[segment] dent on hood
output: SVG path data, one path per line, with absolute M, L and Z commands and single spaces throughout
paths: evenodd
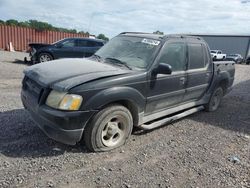
M 106 64 L 94 61 L 87 59 L 80 59 L 74 58 L 72 59 L 65 59 L 57 60 L 35 65 L 29 67 L 24 70 L 24 74 L 39 84 L 44 87 L 49 87 L 57 90 L 64 91 L 68 90 L 73 87 L 90 81 L 102 78 L 107 77 L 123 74 L 130 72 L 131 71 L 122 69 Z
M 126 74 L 129 72 L 125 71 L 113 74 L 115 73 L 113 72 L 104 72 L 92 74 L 81 75 L 76 77 L 72 77 L 72 78 L 61 81 L 56 83 L 51 86 L 51 88 L 60 91 L 67 91 L 79 85 L 87 83 L 93 81 L 110 77 Z

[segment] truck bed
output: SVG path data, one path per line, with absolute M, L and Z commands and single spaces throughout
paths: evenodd
M 229 78 L 229 82 L 227 87 L 231 87 L 233 83 L 234 79 L 235 71 L 235 62 L 233 61 L 215 61 L 213 62 L 214 66 L 213 65 L 214 69 L 214 76 L 218 78 L 217 79 L 220 77 L 224 77 L 224 76 L 228 78 Z

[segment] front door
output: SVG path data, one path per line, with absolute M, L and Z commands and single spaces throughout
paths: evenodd
M 187 78 L 186 73 L 187 62 L 186 43 L 181 39 L 177 43 L 176 41 L 172 42 L 170 41 L 165 44 L 162 49 L 159 55 L 157 61 L 158 65 L 160 63 L 165 63 L 171 65 L 172 69 L 172 74 L 168 75 L 159 74 L 155 77 L 151 76 L 150 80 L 148 84 L 148 90 L 147 103 L 145 113 L 147 115 L 164 110 L 172 106 L 182 103 L 185 92 L 185 87 Z
M 55 54 L 55 57 L 60 58 L 72 58 L 76 57 L 75 46 L 76 48 L 76 40 L 74 39 L 66 39 L 66 40 L 62 42 L 60 47 L 59 48 L 55 48 L 53 53 Z

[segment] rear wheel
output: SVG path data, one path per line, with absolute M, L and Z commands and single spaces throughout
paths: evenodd
M 53 60 L 53 57 L 48 53 L 41 53 L 38 57 L 39 64 L 40 63 L 45 62 Z
M 96 114 L 89 123 L 84 131 L 84 138 L 85 144 L 89 150 L 94 151 L 106 151 L 114 149 L 124 144 L 131 134 L 133 126 L 133 119 L 131 114 L 129 110 L 123 106 L 119 105 L 113 105 L 105 108 Z
M 217 109 L 219 106 L 221 102 L 223 95 L 223 89 L 221 87 L 217 87 L 213 92 L 209 101 L 205 106 L 205 110 L 209 112 L 217 110 Z

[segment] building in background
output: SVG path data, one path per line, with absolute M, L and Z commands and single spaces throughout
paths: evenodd
M 210 49 L 213 50 L 221 50 L 228 55 L 231 54 L 241 54 L 244 59 L 245 59 L 250 56 L 250 35 L 236 35 L 210 34 L 191 34 L 193 35 L 202 37 L 209 45 Z

